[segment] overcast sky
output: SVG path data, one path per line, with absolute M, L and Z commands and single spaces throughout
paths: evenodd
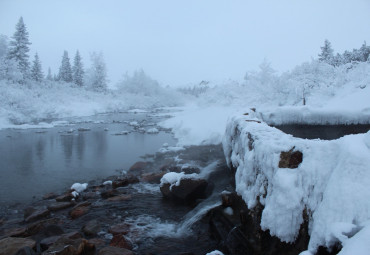
M 109 78 L 114 85 L 125 72 L 131 72 L 136 69 L 143 68 L 145 72 L 165 85 L 182 85 L 206 80 L 219 81 L 229 79 L 242 80 L 246 71 L 256 70 L 265 57 L 271 63 L 273 68 L 281 72 L 291 69 L 296 65 L 316 57 L 326 38 L 330 40 L 336 52 L 342 52 L 346 49 L 359 48 L 365 39 L 370 45 L 370 0 L 222 0 L 154 0 L 88 0 L 84 1 L 72 0 L 0 0 L 0 34 L 12 36 L 19 18 L 22 15 L 30 35 L 32 60 L 35 50 L 39 53 L 45 72 L 49 66 L 56 73 L 59 67 L 63 51 L 67 50 L 72 60 L 77 48 L 81 52 L 86 68 L 89 64 L 89 54 L 94 51 L 103 51 L 107 65 Z

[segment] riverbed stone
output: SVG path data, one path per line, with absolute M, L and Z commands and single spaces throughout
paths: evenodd
M 82 229 L 85 235 L 90 236 L 94 236 L 100 231 L 101 227 L 99 221 L 95 219 L 94 219 L 90 221 L 86 223 L 86 224 Z
M 140 161 L 139 161 L 135 163 L 129 168 L 129 172 L 134 172 L 138 173 L 144 170 L 148 166 L 148 162 Z
M 25 219 L 25 222 L 30 222 L 38 220 L 46 217 L 50 215 L 50 211 L 47 209 L 40 209 L 35 211 Z
M 146 173 L 141 175 L 141 180 L 144 182 L 155 184 L 159 184 L 161 179 L 167 172 L 165 171 L 160 171 L 162 172 L 150 173 Z
M 58 224 L 60 221 L 59 219 L 55 218 L 49 218 L 51 219 L 42 220 L 32 223 L 27 226 L 27 233 L 30 235 L 34 235 L 40 233 L 40 232 L 45 230 L 48 225 L 54 224 Z
M 180 202 L 183 201 L 195 201 L 195 200 L 200 198 L 204 198 L 206 194 L 206 190 L 208 185 L 207 181 L 203 179 L 182 179 L 179 185 L 178 186 L 174 185 L 172 186 L 168 183 L 163 184 L 160 188 L 161 191 L 164 197 L 176 200 Z
M 132 196 L 131 195 L 127 195 L 124 194 L 120 195 L 108 198 L 107 200 L 112 202 L 123 201 L 131 200 Z
M 83 237 L 81 233 L 77 231 L 72 231 L 74 232 L 70 232 L 63 235 L 65 237 L 69 239 L 79 239 Z
M 134 253 L 128 249 L 115 247 L 109 246 L 110 247 L 105 247 L 101 249 L 98 253 L 98 255 L 134 255 Z
M 20 249 L 13 255 L 37 255 L 35 251 L 32 248 L 28 247 L 24 247 Z
M 45 194 L 42 198 L 43 200 L 47 200 L 56 198 L 58 195 L 52 192 Z
M 81 217 L 83 215 L 87 214 L 90 208 L 89 205 L 78 205 L 74 207 L 69 213 L 70 217 L 73 219 L 75 219 Z
M 123 187 L 129 185 L 129 184 L 138 183 L 139 181 L 139 180 L 136 176 L 130 175 L 126 175 L 128 176 L 121 177 L 117 179 L 112 182 L 112 186 L 114 189 L 119 187 Z
M 109 245 L 112 246 L 116 247 L 123 248 L 130 250 L 134 249 L 133 248 L 132 243 L 128 240 L 121 234 L 117 234 L 116 236 L 115 234 L 111 240 Z
M 19 228 L 14 228 L 7 231 L 6 230 L 6 234 L 10 237 L 25 237 L 29 236 L 28 231 L 27 233 L 27 228 L 25 227 L 17 227 Z
M 95 253 L 95 247 L 94 245 L 89 243 L 86 239 L 70 239 L 65 237 L 61 237 L 52 245 L 48 248 L 49 249 L 41 254 L 46 255 L 94 255 Z
M 74 197 L 70 192 L 59 196 L 55 198 L 57 202 L 67 202 L 71 201 Z
M 118 193 L 115 189 L 109 188 L 103 191 L 101 191 L 101 194 L 100 194 L 102 198 L 106 199 L 110 197 L 114 197 L 114 196 L 118 195 Z
M 20 248 L 25 247 L 35 248 L 36 241 L 33 240 L 28 238 L 9 237 L 1 240 L 0 241 L 0 255 L 11 255 L 17 252 Z
M 60 236 L 52 236 L 45 238 L 40 241 L 40 245 L 42 250 L 46 250 L 51 246 L 60 238 L 62 237 Z
M 65 209 L 70 207 L 76 204 L 73 203 L 71 202 L 58 202 L 50 204 L 47 208 L 49 209 L 47 210 L 53 211 L 57 211 Z
M 119 224 L 112 226 L 108 229 L 108 232 L 114 235 L 121 234 L 121 235 L 129 233 L 130 229 L 130 225 L 125 223 L 120 223 L 122 224 Z

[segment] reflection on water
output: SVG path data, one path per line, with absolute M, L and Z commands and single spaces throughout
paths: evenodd
M 113 123 L 112 118 L 117 118 L 117 114 L 104 117 L 107 124 L 96 124 L 90 123 L 76 124 L 71 127 L 76 131 L 70 132 L 71 126 L 48 129 L 42 131 L 33 129 L 27 130 L 6 130 L 0 131 L 0 204 L 25 201 L 35 196 L 39 198 L 44 194 L 52 191 L 59 192 L 64 190 L 75 182 L 85 182 L 97 178 L 101 178 L 115 174 L 117 169 L 127 169 L 143 155 L 156 152 L 164 143 L 175 144 L 174 140 L 170 134 L 162 132 L 155 135 L 133 132 L 128 135 L 117 136 L 112 134 L 124 130 L 132 130 L 126 123 Z M 119 118 L 128 120 L 145 118 L 145 115 L 138 115 L 120 114 Z M 80 127 L 87 127 L 92 130 L 80 132 L 76 130 Z M 110 131 L 103 131 L 107 127 Z

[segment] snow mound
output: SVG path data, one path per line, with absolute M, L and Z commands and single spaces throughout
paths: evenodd
M 151 128 L 147 130 L 146 133 L 151 134 L 155 134 L 159 133 L 159 130 L 156 128 Z
M 217 250 L 211 252 L 206 254 L 207 255 L 225 255 L 223 253 Z
M 165 184 L 170 184 L 170 190 L 171 190 L 173 186 L 179 186 L 181 182 L 182 179 L 199 179 L 199 178 L 198 174 L 186 174 L 183 172 L 178 173 L 174 172 L 168 172 L 170 173 L 166 173 L 161 179 L 160 185 L 161 187 Z
M 71 187 L 70 189 L 75 191 L 79 193 L 80 193 L 85 190 L 86 190 L 86 189 L 88 185 L 87 183 L 82 183 L 84 184 L 78 183 L 74 183 Z
M 242 197 L 250 209 L 254 208 L 259 201 L 264 207 L 262 214 L 261 225 L 262 229 L 269 230 L 271 234 L 286 242 L 293 242 L 296 238 L 303 220 L 303 211 L 307 212 L 309 220 L 309 231 L 310 237 L 309 250 L 313 255 L 320 244 L 329 247 L 340 241 L 346 248 L 348 237 L 370 219 L 370 188 L 370 151 L 369 142 L 370 133 L 345 136 L 339 139 L 327 141 L 321 140 L 311 140 L 296 138 L 268 125 L 261 120 L 259 114 L 251 111 L 246 115 L 233 116 L 228 123 L 223 142 L 224 151 L 228 165 L 236 169 L 236 190 Z M 279 168 L 280 153 L 292 150 L 303 152 L 303 160 L 296 169 L 284 168 Z M 355 240 L 356 235 L 348 240 Z

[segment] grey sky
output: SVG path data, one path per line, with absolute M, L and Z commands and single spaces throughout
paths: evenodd
M 0 0 L 0 34 L 13 35 L 15 24 L 22 15 L 30 34 L 32 57 L 37 50 L 45 70 L 50 66 L 53 72 L 58 72 L 63 50 L 68 50 L 71 60 L 78 48 L 81 52 L 85 65 L 89 66 L 89 52 L 103 50 L 111 82 L 116 83 L 125 72 L 141 68 L 153 78 L 165 85 L 179 85 L 206 80 L 220 81 L 228 78 L 241 80 L 247 70 L 256 70 L 265 57 L 271 62 L 273 68 L 279 71 L 286 71 L 298 64 L 317 56 L 325 38 L 330 40 L 335 51 L 341 52 L 346 49 L 359 48 L 365 39 L 370 43 L 370 0 L 364 0 L 230 0 L 188 0 L 184 1 L 166 0 L 116 0 L 88 0 L 84 1 L 70 0 L 57 1 L 45 0 Z

